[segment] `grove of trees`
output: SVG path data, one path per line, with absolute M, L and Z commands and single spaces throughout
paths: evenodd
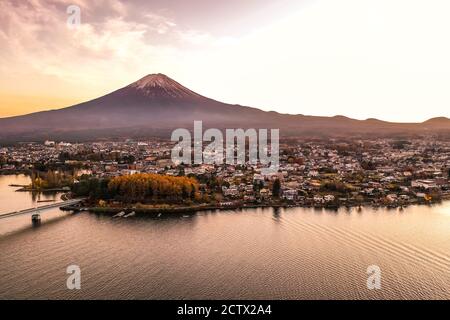
M 194 201 L 198 196 L 199 183 L 196 179 L 187 177 L 177 177 L 154 174 L 136 174 L 117 177 L 111 179 L 108 184 L 108 192 L 111 197 L 124 202 L 141 202 L 150 201 L 181 202 L 189 199 Z
M 73 175 L 69 173 L 61 171 L 55 171 L 49 170 L 46 172 L 39 172 L 33 171 L 31 175 L 31 188 L 38 190 L 43 190 L 47 189 L 67 187 L 72 185 L 74 181 Z

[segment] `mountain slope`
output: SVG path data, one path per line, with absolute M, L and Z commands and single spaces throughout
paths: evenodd
M 151 74 L 127 86 L 99 98 L 63 109 L 40 112 L 22 116 L 0 119 L 0 141 L 18 141 L 52 139 L 92 139 L 134 135 L 132 136 L 160 135 L 169 138 L 171 130 L 179 127 L 192 128 L 194 120 L 202 120 L 205 127 L 232 128 L 280 128 L 281 134 L 292 135 L 326 135 L 363 134 L 382 134 L 405 133 L 439 130 L 450 130 L 450 118 L 435 118 L 420 124 L 402 124 L 386 122 L 374 119 L 356 120 L 341 116 L 325 117 L 280 114 L 275 112 L 266 112 L 258 109 L 223 103 L 200 95 L 162 74 Z

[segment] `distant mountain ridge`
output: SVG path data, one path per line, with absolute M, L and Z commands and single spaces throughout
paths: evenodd
M 444 117 L 434 118 L 421 123 L 393 123 L 375 119 L 357 120 L 342 116 L 328 117 L 282 114 L 273 111 L 269 112 L 254 108 L 223 103 L 203 96 L 187 88 L 163 74 L 150 74 L 129 85 L 98 98 L 62 109 L 39 112 L 27 115 L 0 119 L 0 141 L 32 141 L 48 139 L 91 140 L 124 137 L 143 137 L 156 135 L 170 139 L 170 131 L 179 127 L 191 129 L 194 120 L 202 120 L 205 127 L 230 128 L 279 128 L 281 135 L 312 136 L 336 136 L 354 134 L 368 135 L 411 134 L 434 132 L 450 132 L 450 119 Z

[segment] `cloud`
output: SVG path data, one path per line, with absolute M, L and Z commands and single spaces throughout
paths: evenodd
M 2 72 L 7 72 L 12 76 L 16 73 L 33 72 L 58 77 L 63 81 L 76 82 L 81 80 L 93 85 L 105 78 L 105 74 L 110 74 L 113 80 L 123 74 L 144 73 L 143 66 L 147 69 L 157 68 L 167 60 L 171 59 L 175 53 L 176 42 L 179 37 L 179 31 L 175 22 L 163 16 L 148 12 L 137 13 L 135 8 L 129 8 L 121 1 L 91 1 L 75 0 L 70 2 L 81 7 L 81 26 L 72 29 L 67 27 L 67 2 L 55 0 L 51 1 L 36 0 L 20 1 L 2 0 L 0 4 L 0 38 L 1 46 L 0 57 Z M 161 35 L 166 39 L 161 42 Z
M 107 0 L 70 0 L 81 8 L 81 26 L 73 30 L 66 27 L 68 2 L 61 0 L 0 0 L 0 99 L 2 93 L 72 97 L 83 100 L 95 97 L 134 81 L 148 73 L 164 72 L 202 94 L 221 100 L 284 112 L 323 115 L 343 114 L 360 118 L 374 117 L 402 121 L 423 120 L 432 116 L 449 115 L 450 92 L 447 88 L 450 84 L 449 42 L 445 41 L 450 25 L 448 18 L 450 6 L 447 0 L 436 0 L 426 4 L 424 0 L 317 0 L 295 1 L 295 6 L 284 0 L 278 15 L 270 4 L 280 6 L 278 1 L 225 1 L 218 3 L 209 0 L 177 1 L 173 0 L 131 1 Z

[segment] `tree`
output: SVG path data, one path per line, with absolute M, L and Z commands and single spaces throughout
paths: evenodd
M 71 156 L 69 152 L 61 152 L 59 155 L 59 160 L 63 162 L 67 160 L 71 160 Z
M 133 164 L 136 160 L 135 156 L 131 155 L 125 155 L 122 160 L 124 161 L 122 162 L 129 164 Z
M 279 179 L 276 179 L 273 184 L 272 191 L 272 193 L 274 197 L 279 198 L 281 190 L 281 183 Z

